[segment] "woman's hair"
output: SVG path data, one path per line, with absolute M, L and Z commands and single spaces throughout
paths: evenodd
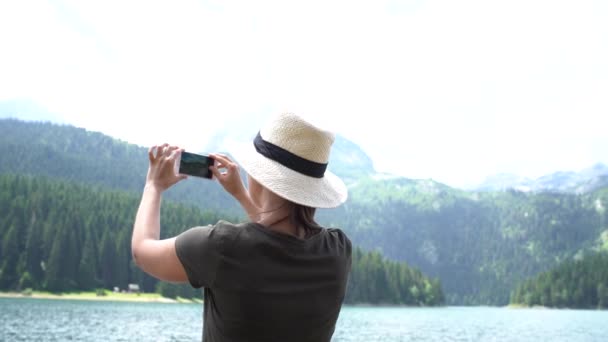
M 289 218 L 290 222 L 296 227 L 296 235 L 298 235 L 299 237 L 300 229 L 304 229 L 304 235 L 306 238 L 311 236 L 319 232 L 322 227 L 315 221 L 314 217 L 316 210 L 316 208 L 306 206 L 294 203 L 292 203 L 290 211 Z

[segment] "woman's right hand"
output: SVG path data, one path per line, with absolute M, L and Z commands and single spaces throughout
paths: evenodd
M 184 175 L 176 175 L 174 169 L 176 157 L 184 150 L 175 146 L 171 146 L 167 144 L 157 145 L 151 147 L 148 152 L 149 160 L 149 166 L 146 181 L 146 186 L 152 186 L 158 188 L 161 192 L 167 189 L 176 183 L 188 177 Z

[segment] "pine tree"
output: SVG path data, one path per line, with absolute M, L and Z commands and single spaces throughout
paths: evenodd
M 599 283 L 597 286 L 598 304 L 598 308 L 600 309 L 604 309 L 608 308 L 608 286 L 605 285 L 605 283 Z
M 127 289 L 129 282 L 129 262 L 131 258 L 130 247 L 130 232 L 124 228 L 118 235 L 116 243 L 116 259 L 122 262 L 117 263 L 115 267 L 115 281 L 117 286 L 123 289 Z
M 99 265 L 101 272 L 101 280 L 104 288 L 111 289 L 118 285 L 116 279 L 115 270 L 117 265 L 115 245 L 112 243 L 112 239 L 109 232 L 105 231 L 102 238 L 101 242 L 101 246 L 99 254 Z
M 68 281 L 64 276 L 64 266 L 63 264 L 66 260 L 66 256 L 64 252 L 66 249 L 68 242 L 68 237 L 65 229 L 60 229 L 59 234 L 55 237 L 46 268 L 47 268 L 46 275 L 46 289 L 53 292 L 59 292 L 66 291 L 69 286 Z
M 2 258 L 0 261 L 0 289 L 9 290 L 16 288 L 18 280 L 16 270 L 19 257 L 18 236 L 18 227 L 14 224 L 9 227 L 9 228 L 2 241 Z
M 32 287 L 40 288 L 44 275 L 41 264 L 43 260 L 41 238 L 42 229 L 40 229 L 42 225 L 38 222 L 35 214 L 34 214 L 29 228 L 27 237 L 24 258 L 25 256 L 25 269 L 30 275 L 32 283 Z
M 87 233 L 82 250 L 82 257 L 79 262 L 77 276 L 79 288 L 83 290 L 92 290 L 98 287 L 97 272 L 97 244 L 95 238 L 95 234 Z

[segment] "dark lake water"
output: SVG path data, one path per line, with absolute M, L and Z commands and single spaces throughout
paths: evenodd
M 484 307 L 407 308 L 386 307 L 343 307 L 332 341 L 551 341 L 608 341 L 608 311 L 525 309 L 488 308 Z M 202 304 L 127 303 L 117 302 L 0 298 L 0 341 L 200 341 L 202 328 Z

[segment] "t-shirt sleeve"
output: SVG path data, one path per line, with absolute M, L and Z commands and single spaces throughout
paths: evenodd
M 189 282 L 194 288 L 207 287 L 212 287 L 215 279 L 222 252 L 222 240 L 220 235 L 216 226 L 205 226 L 192 228 L 178 235 L 175 242 L 176 253 L 186 272 Z

